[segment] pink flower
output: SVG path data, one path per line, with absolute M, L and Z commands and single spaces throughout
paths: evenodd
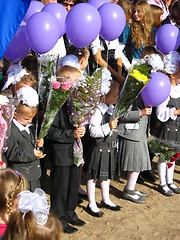
M 72 85 L 72 84 L 68 79 L 66 80 L 65 80 L 62 86 L 62 89 L 65 91 L 69 90 Z
M 53 83 L 53 89 L 59 89 L 60 87 L 60 83 L 56 81 L 54 82 Z

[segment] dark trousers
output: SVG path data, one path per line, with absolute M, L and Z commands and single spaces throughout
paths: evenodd
M 78 198 L 79 182 L 80 172 L 80 168 L 74 165 L 70 166 L 54 167 L 51 174 L 52 180 L 51 201 L 51 207 L 53 211 L 57 216 L 60 219 L 65 219 L 68 217 L 72 219 L 73 220 L 77 219 L 77 216 L 74 211 L 77 205 Z

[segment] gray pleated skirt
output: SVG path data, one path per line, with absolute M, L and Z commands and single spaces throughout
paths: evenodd
M 143 141 L 133 141 L 126 139 L 122 137 L 119 137 L 119 145 L 118 164 L 118 173 L 120 176 L 120 172 L 123 171 L 138 171 L 151 170 L 151 164 L 150 160 L 148 147 L 147 140 Z

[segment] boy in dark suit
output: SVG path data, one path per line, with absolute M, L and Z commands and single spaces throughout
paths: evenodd
M 67 101 L 56 115 L 47 136 L 47 144 L 49 152 L 50 160 L 53 166 L 51 174 L 52 178 L 51 201 L 51 207 L 54 212 L 60 220 L 62 224 L 65 233 L 73 233 L 79 230 L 78 229 L 69 225 L 69 223 L 76 226 L 82 226 L 86 223 L 78 218 L 77 214 L 75 213 L 75 209 L 77 205 L 78 197 L 79 184 L 80 172 L 80 167 L 78 167 L 74 164 L 74 160 L 73 147 L 75 139 L 83 137 L 85 133 L 85 127 L 76 128 L 71 124 L 67 110 Z M 75 82 L 79 78 L 81 78 L 81 74 L 79 70 L 73 67 L 66 66 L 66 72 L 57 71 L 58 78 L 63 79 L 70 79 L 71 82 Z

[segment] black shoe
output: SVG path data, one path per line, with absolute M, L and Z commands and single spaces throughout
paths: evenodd
M 88 199 L 88 198 L 87 194 L 78 193 L 78 196 L 83 199 Z
M 86 224 L 84 221 L 78 218 L 79 219 L 73 220 L 71 219 L 67 219 L 67 220 L 70 224 L 78 226 L 82 226 Z
M 88 203 L 86 210 L 91 216 L 100 218 L 101 217 L 105 214 L 101 211 L 97 212 L 92 211 L 89 206 L 89 205 Z
M 137 180 L 137 183 L 142 184 L 144 183 L 144 179 L 141 175 L 140 173 Z
M 114 206 L 111 206 L 107 204 L 103 201 L 101 201 L 100 206 L 100 207 L 109 209 L 110 210 L 114 211 L 118 211 L 122 209 L 123 208 L 118 205 Z
M 78 229 L 73 227 L 68 224 L 69 225 L 67 225 L 63 227 L 64 233 L 66 233 L 70 234 L 74 233 L 78 231 Z
M 151 170 L 149 170 L 141 172 L 142 177 L 146 180 L 153 183 L 155 182 L 157 178 L 156 177 L 154 174 L 155 173 Z

